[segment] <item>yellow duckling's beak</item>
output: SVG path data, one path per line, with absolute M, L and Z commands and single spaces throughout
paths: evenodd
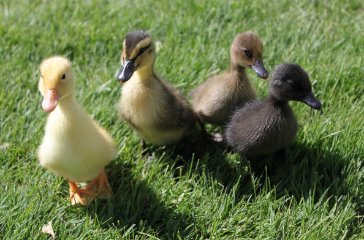
M 52 112 L 57 106 L 60 95 L 56 89 L 50 89 L 46 91 L 43 97 L 42 106 L 43 110 L 48 113 Z

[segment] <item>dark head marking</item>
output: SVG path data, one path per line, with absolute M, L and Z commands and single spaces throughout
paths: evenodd
M 150 34 L 142 30 L 138 30 L 140 31 L 131 32 L 127 33 L 126 37 L 125 38 L 125 49 L 126 57 L 129 58 L 130 58 L 133 51 L 138 44 L 139 43 L 143 40 L 149 38 L 151 38 Z

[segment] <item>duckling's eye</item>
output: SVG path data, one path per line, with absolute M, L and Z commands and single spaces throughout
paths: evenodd
M 66 78 L 66 74 L 63 74 L 61 78 L 63 80 L 67 79 Z
M 149 46 L 144 47 L 139 50 L 138 55 L 139 56 L 145 52 L 148 48 L 150 48 L 151 45 L 147 45 Z
M 139 52 L 139 55 L 143 54 L 145 52 L 146 48 L 144 47 L 145 48 L 141 48 Z
M 243 52 L 246 57 L 251 58 L 253 54 L 251 53 L 253 52 L 247 49 L 244 49 Z

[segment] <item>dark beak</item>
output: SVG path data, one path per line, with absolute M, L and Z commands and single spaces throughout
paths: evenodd
M 134 63 L 134 61 L 125 61 L 123 66 L 122 66 L 118 72 L 116 77 L 118 81 L 125 82 L 129 80 L 133 74 L 135 70 Z
M 304 98 L 302 101 L 312 108 L 318 110 L 320 110 L 322 106 L 320 102 L 321 101 L 318 101 L 312 92 L 309 92 Z
M 252 69 L 256 72 L 257 76 L 263 79 L 267 79 L 269 75 L 268 71 L 266 70 L 262 61 L 260 60 L 256 60 L 256 62 L 252 65 Z

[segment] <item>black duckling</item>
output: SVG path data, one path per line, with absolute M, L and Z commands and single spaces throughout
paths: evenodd
M 268 72 L 265 68 L 262 61 L 263 53 L 263 44 L 257 35 L 252 32 L 245 32 L 237 35 L 232 43 L 230 51 L 230 68 L 224 72 L 220 74 L 212 76 L 203 83 L 197 87 L 191 92 L 192 102 L 192 108 L 197 115 L 201 123 L 210 123 L 219 126 L 225 125 L 233 111 L 236 107 L 256 98 L 255 92 L 245 72 L 246 67 L 252 68 L 260 78 L 266 79 L 268 76 Z
M 321 109 L 321 103 L 317 100 L 312 92 L 311 84 L 307 74 L 298 64 L 283 64 L 276 67 L 270 83 L 269 95 L 267 99 L 263 101 L 254 101 L 236 110 L 227 126 L 225 133 L 225 138 L 229 145 L 242 154 L 251 160 L 258 159 L 262 159 L 277 154 L 285 160 L 286 146 L 293 141 L 297 131 L 297 122 L 293 112 L 288 103 L 291 100 L 303 102 L 312 108 L 317 110 Z
M 117 75 L 117 79 L 123 84 L 121 94 L 119 105 L 119 112 L 122 119 L 124 120 L 135 130 L 142 140 L 157 145 L 165 145 L 174 144 L 181 140 L 184 136 L 189 135 L 195 126 L 196 118 L 192 110 L 185 99 L 179 92 L 179 91 L 156 75 L 153 68 L 156 57 L 154 45 L 150 34 L 144 31 L 137 31 L 128 33 L 123 43 L 123 49 L 121 57 L 122 66 Z

